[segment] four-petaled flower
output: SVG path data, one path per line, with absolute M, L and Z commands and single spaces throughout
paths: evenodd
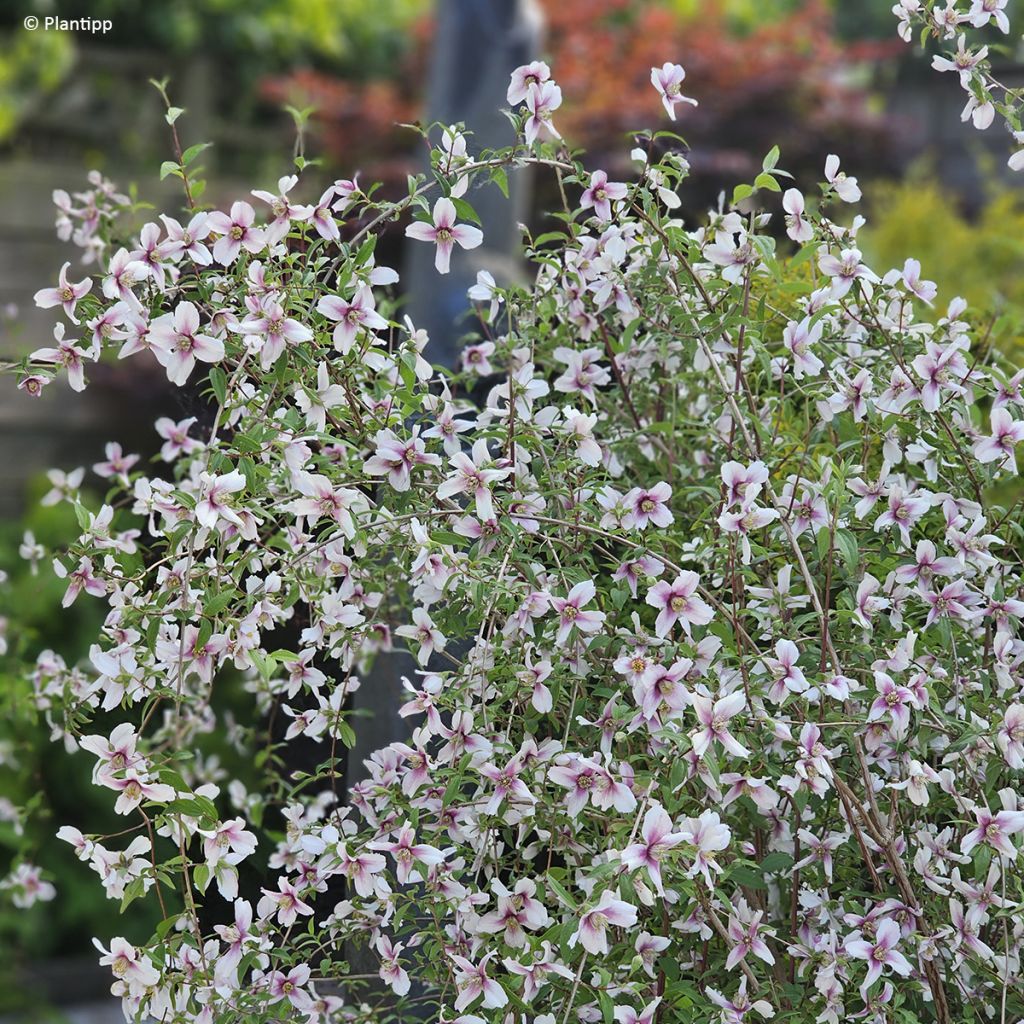
M 465 250 L 474 249 L 483 243 L 483 235 L 479 228 L 468 225 L 456 223 L 456 207 L 450 199 L 442 197 L 435 202 L 432 213 L 432 223 L 418 221 L 406 227 L 406 237 L 436 243 L 435 267 L 440 274 L 448 274 L 451 256 L 455 243 Z

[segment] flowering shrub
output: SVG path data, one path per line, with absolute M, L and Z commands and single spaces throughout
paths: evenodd
M 65 270 L 36 300 L 61 312 L 54 345 L 30 356 L 20 386 L 37 394 L 61 367 L 77 389 L 103 354 L 159 361 L 174 384 L 209 395 L 211 416 L 155 423 L 164 444 L 155 468 L 114 446 L 95 468 L 110 488 L 101 508 L 86 507 L 63 477 L 83 532 L 52 564 L 67 585 L 63 603 L 102 601 L 109 610 L 86 666 L 43 652 L 32 680 L 56 736 L 75 743 L 126 825 L 116 836 L 60 830 L 114 899 L 157 901 L 164 919 L 154 933 L 98 941 L 128 1017 L 166 1021 L 387 1020 L 593 1022 L 1021 1019 L 1023 687 L 1018 503 L 1000 503 L 998 485 L 1015 478 L 1023 378 L 977 347 L 959 298 L 934 323 L 918 315 L 939 298 L 916 259 L 879 273 L 862 262 L 856 231 L 831 218 L 861 192 L 832 155 L 817 198 L 784 187 L 778 151 L 700 227 L 674 219 L 688 164 L 678 151 L 650 162 L 653 136 L 640 136 L 632 184 L 585 171 L 558 141 L 559 88 L 541 62 L 514 74 L 509 94 L 523 143 L 471 158 L 454 126 L 436 144 L 433 173 L 389 205 L 351 181 L 338 181 L 311 206 L 292 201 L 293 176 L 222 213 L 195 209 L 190 149 L 176 159 L 190 208 L 123 238 L 118 215 L 128 204 L 101 178 L 87 195 L 58 197 L 61 229 L 97 261 L 95 279 Z M 466 196 L 527 162 L 553 173 L 567 199 L 558 231 L 526 241 L 537 272 L 530 288 L 503 288 L 483 272 L 472 290 L 481 328 L 455 375 L 431 366 L 429 339 L 395 311 L 395 272 L 374 262 L 375 231 L 410 214 L 409 244 L 435 246 L 437 268 L 482 241 Z M 372 754 L 358 783 L 343 758 L 357 731 L 349 699 L 392 645 L 409 649 L 421 667 L 405 681 L 411 737 Z M 258 790 L 223 779 L 193 751 L 200 736 L 218 728 L 267 772 Z M 650 103 L 685 119 L 680 70 L 655 68 Z M 315 740 L 319 763 L 309 772 L 285 768 L 290 743 Z M 245 693 L 243 716 L 218 714 L 225 692 Z M 772 225 L 792 239 L 795 256 L 779 256 Z
M 922 44 L 930 37 L 950 45 L 955 39 L 955 49 L 933 56 L 931 65 L 936 71 L 956 73 L 967 98 L 961 117 L 964 122 L 970 121 L 978 130 L 986 130 L 993 124 L 998 113 L 1018 147 L 1009 157 L 1008 166 L 1015 171 L 1024 170 L 1024 126 L 1021 119 L 1024 112 L 1024 94 L 1021 89 L 1008 86 L 995 77 L 989 57 L 989 45 L 970 43 L 967 33 L 979 34 L 990 27 L 1003 35 L 1009 35 L 1011 31 L 1007 0 L 970 0 L 970 4 L 962 4 L 955 0 L 898 0 L 892 10 L 898 20 L 898 35 L 906 42 L 912 41 L 915 30 L 919 30 Z

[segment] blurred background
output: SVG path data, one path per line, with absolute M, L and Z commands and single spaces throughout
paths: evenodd
M 183 146 L 212 141 L 202 160 L 209 186 L 205 200 L 216 205 L 267 187 L 291 170 L 296 134 L 294 111 L 310 111 L 304 134 L 305 157 L 319 161 L 303 176 L 301 202 L 338 177 L 384 182 L 384 194 L 404 192 L 406 176 L 424 168 L 423 142 L 400 124 L 440 116 L 460 120 L 458 66 L 501 44 L 509 24 L 500 4 L 451 0 L 4 0 L 0 4 L 0 358 L 19 356 L 49 342 L 54 317 L 33 307 L 33 292 L 54 282 L 62 262 L 72 260 L 72 280 L 85 276 L 80 251 L 54 237 L 53 189 L 84 190 L 92 168 L 172 215 L 182 206 L 172 178 L 159 182 L 160 162 L 173 157 L 160 97 L 147 80 L 168 76 Z M 954 76 L 932 73 L 927 61 L 898 39 L 889 0 L 535 0 L 519 9 L 529 26 L 515 45 L 549 61 L 566 99 L 555 120 L 564 136 L 617 179 L 630 176 L 630 129 L 669 126 L 649 80 L 650 66 L 679 61 L 687 70 L 686 92 L 700 101 L 675 127 L 687 140 L 692 171 L 680 213 L 692 223 L 737 182 L 751 180 L 773 144 L 801 189 L 813 189 L 830 151 L 861 181 L 869 225 L 859 236 L 870 261 L 888 267 L 913 254 L 939 286 L 941 301 L 963 294 L 991 326 L 992 343 L 1013 346 L 1024 310 L 1024 196 L 1005 166 L 1009 139 L 996 128 L 981 134 L 959 120 L 964 98 Z M 85 655 L 95 610 L 82 601 L 57 621 L 51 614 L 63 589 L 45 568 L 36 576 L 17 552 L 27 529 L 42 543 L 58 545 L 76 530 L 71 509 L 38 506 L 50 466 L 67 470 L 100 462 L 107 439 L 150 457 L 158 447 L 151 421 L 176 407 L 159 367 L 132 361 L 96 368 L 82 397 L 52 386 L 41 401 L 27 398 L 7 379 L 0 392 L 0 566 L 10 577 L 0 592 L 0 611 L 11 619 L 0 660 L 0 881 L 24 859 L 41 866 L 58 891 L 55 900 L 22 909 L 0 890 L 0 1019 L 43 1019 L 49 1004 L 86 1005 L 107 987 L 89 952 L 92 935 L 147 935 L 155 920 L 144 899 L 122 920 L 92 874 L 53 833 L 63 823 L 115 830 L 104 795 L 91 788 L 87 763 L 51 743 L 34 707 L 29 672 L 38 652 L 53 646 L 70 662 Z M 24 29 L 27 16 L 110 19 L 106 34 Z M 539 180 L 530 195 L 521 190 L 515 216 L 537 225 L 553 201 Z M 1012 87 L 1024 84 L 1024 55 L 1012 46 L 996 53 L 996 77 Z M 383 261 L 408 266 L 399 229 L 386 242 Z M 85 487 L 100 497 L 103 481 L 87 473 Z M 1023 24 L 996 42 L 1019 41 Z M 496 95 L 503 96 L 508 70 L 501 69 Z

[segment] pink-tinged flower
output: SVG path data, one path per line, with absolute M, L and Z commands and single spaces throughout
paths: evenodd
M 882 585 L 871 573 L 866 573 L 857 588 L 854 616 L 855 620 L 866 630 L 873 630 L 872 620 L 878 612 L 889 606 L 890 602 L 885 598 L 875 596 Z
M 219 954 L 215 967 L 215 977 L 219 983 L 223 984 L 235 979 L 235 971 L 247 948 L 259 944 L 259 939 L 251 933 L 252 917 L 252 906 L 247 900 L 234 900 L 234 923 L 230 925 L 215 925 L 214 930 L 227 947 Z
M 616 581 L 626 580 L 633 598 L 637 598 L 637 587 L 641 578 L 655 578 L 661 575 L 664 570 L 664 566 L 660 560 L 649 555 L 644 555 L 638 558 L 622 563 L 614 572 L 612 578 Z
M 381 958 L 379 973 L 380 977 L 388 984 L 396 995 L 402 996 L 409 992 L 411 985 L 410 977 L 399 961 L 399 955 L 404 947 L 402 943 L 393 944 L 390 938 L 385 935 L 379 935 L 374 945 Z
M 943 72 L 948 71 L 956 72 L 959 76 L 961 85 L 965 88 L 969 88 L 974 69 L 988 56 L 988 47 L 984 46 L 976 51 L 966 50 L 966 37 L 962 33 L 958 36 L 956 52 L 949 58 L 938 55 L 933 56 L 932 63 L 933 69 Z
M 902 279 L 905 286 L 910 292 L 926 304 L 931 305 L 937 293 L 937 287 L 934 282 L 920 279 L 921 265 L 917 259 L 908 258 L 905 262 L 902 274 Z
M 108 738 L 100 735 L 91 735 L 83 737 L 79 740 L 79 746 L 98 758 L 93 773 L 93 782 L 98 781 L 101 775 L 133 768 L 144 763 L 142 755 L 135 752 L 138 738 L 132 723 L 124 722 L 115 727 Z
M 775 963 L 775 959 L 760 933 L 763 911 L 756 911 L 751 914 L 748 909 L 749 920 L 743 922 L 737 914 L 730 915 L 728 922 L 727 932 L 729 939 L 733 944 L 726 961 L 726 969 L 730 971 L 743 961 L 749 952 L 770 965 Z M 746 909 L 745 901 L 741 901 L 743 909 Z
M 216 829 L 208 831 L 200 829 L 199 833 L 204 838 L 204 856 L 208 865 L 213 866 L 223 861 L 232 865 L 236 865 L 256 851 L 257 840 L 254 834 L 245 830 L 245 820 L 239 817 L 220 824 Z
M 998 731 L 996 741 L 1008 764 L 1014 770 L 1024 769 L 1024 705 L 1015 703 L 1009 706 L 1004 713 L 1004 719 Z
M 721 1018 L 722 1024 L 744 1024 L 751 1012 L 755 1011 L 765 1018 L 771 1018 L 774 1014 L 774 1010 L 769 1002 L 765 1000 L 752 1000 L 747 993 L 747 979 L 745 975 L 740 981 L 736 995 L 730 999 L 724 996 L 714 988 L 707 987 L 705 991 L 712 1003 L 721 1008 Z
M 65 593 L 62 599 L 62 607 L 66 608 L 73 604 L 77 597 L 82 592 L 98 597 L 106 596 L 107 589 L 105 581 L 94 575 L 92 561 L 84 556 L 79 562 L 77 568 L 69 573 L 63 563 L 55 559 L 53 565 L 55 575 L 62 579 L 67 578 L 69 582 Z
M 177 304 L 173 313 L 164 314 L 151 322 L 149 333 L 149 340 L 155 356 L 167 372 L 168 379 L 179 386 L 184 385 L 194 368 L 197 359 L 209 363 L 216 363 L 223 359 L 225 354 L 223 342 L 218 339 L 199 333 L 200 319 L 198 310 L 192 302 L 184 300 Z
M 982 28 L 989 24 L 990 20 L 994 21 L 998 29 L 1004 34 L 1008 34 L 1010 30 L 1010 23 L 1005 10 L 1008 0 L 973 0 L 971 7 L 965 18 L 976 28 Z
M 321 432 L 325 430 L 328 410 L 346 404 L 347 398 L 343 385 L 331 383 L 327 363 L 322 361 L 318 364 L 315 388 L 311 383 L 296 386 L 295 394 L 296 404 L 304 414 L 308 426 Z
M 552 949 L 549 941 L 543 940 L 540 944 L 541 950 L 540 955 L 530 963 L 524 964 L 511 958 L 504 958 L 503 963 L 509 972 L 524 979 L 522 999 L 527 1002 L 532 1001 L 548 981 L 547 975 L 554 974 L 571 981 L 574 973 L 561 963 Z M 480 1018 L 462 1018 L 466 1024 L 475 1024 Z
M 474 1002 L 477 998 L 482 996 L 481 1008 L 498 1008 L 506 1005 L 509 999 L 501 985 L 488 977 L 486 971 L 489 961 L 498 955 L 493 951 L 484 956 L 482 960 L 476 965 L 461 955 L 449 954 L 455 966 L 455 984 L 458 994 L 454 1004 L 455 1009 L 461 1011 Z
M 823 324 L 821 320 L 812 325 L 808 316 L 799 322 L 790 321 L 784 330 L 783 339 L 784 345 L 793 354 L 794 379 L 801 380 L 805 375 L 814 376 L 819 375 L 825 364 L 811 351 L 811 347 L 820 341 L 823 330 Z
M 674 517 L 668 506 L 673 490 L 666 482 L 660 482 L 648 489 L 637 487 L 633 488 L 624 496 L 623 501 L 627 511 L 622 524 L 628 529 L 644 530 L 650 525 L 663 529 L 674 522 Z
M 22 391 L 32 398 L 40 398 L 44 388 L 51 383 L 53 378 L 39 374 L 28 374 L 20 379 L 17 385 L 18 389 Z
M 474 498 L 477 515 L 483 522 L 495 518 L 490 488 L 491 484 L 508 476 L 512 472 L 510 468 L 487 468 L 493 461 L 487 449 L 486 439 L 480 439 L 474 442 L 471 459 L 464 451 L 451 456 L 449 461 L 454 472 L 439 487 L 436 493 L 439 499 L 449 498 L 456 494 L 465 493 Z
M 419 437 L 419 427 L 415 426 L 408 440 L 399 439 L 390 429 L 379 431 L 374 438 L 376 449 L 374 454 L 365 461 L 363 471 L 372 476 L 387 476 L 389 485 L 396 491 L 407 491 L 411 483 L 411 470 L 417 466 L 428 465 L 439 466 L 441 461 L 439 456 L 426 453 L 424 441 Z
M 303 964 L 293 968 L 286 974 L 280 971 L 273 971 L 267 978 L 268 993 L 273 1000 L 277 1001 L 286 999 L 295 1009 L 301 1012 L 308 1012 L 313 1004 L 313 999 L 304 987 L 308 981 L 311 973 L 309 966 Z
M 658 996 L 644 1007 L 639 1013 L 632 1007 L 615 1007 L 614 1012 L 614 1017 L 618 1024 L 655 1024 L 658 1009 L 662 1002 L 662 997 Z
M 752 556 L 750 541 L 750 534 L 781 518 L 778 510 L 749 505 L 737 511 L 722 511 L 717 521 L 723 533 L 740 535 L 742 561 L 745 566 L 750 563 Z
M 136 454 L 124 455 L 121 445 L 112 441 L 105 446 L 106 461 L 94 464 L 92 468 L 97 475 L 105 479 L 117 477 L 127 485 L 128 481 L 128 474 L 132 468 L 139 460 L 140 456 Z
M 160 451 L 161 458 L 167 462 L 175 461 L 180 455 L 187 455 L 202 448 L 202 442 L 188 436 L 188 431 L 196 421 L 196 417 L 190 417 L 177 423 L 168 417 L 160 417 L 154 424 L 156 432 L 165 442 Z
M 930 608 L 924 625 L 928 626 L 939 619 L 948 618 L 963 622 L 979 617 L 983 612 L 979 606 L 981 599 L 978 595 L 971 593 L 963 580 L 956 580 L 937 591 L 928 589 L 921 583 L 919 591 L 921 596 Z
M 838 257 L 823 251 L 819 256 L 819 266 L 822 272 L 831 279 L 831 296 L 836 299 L 844 297 L 850 290 L 855 281 L 860 280 L 867 282 L 875 280 L 876 276 L 861 260 L 861 253 L 857 248 L 843 249 Z
M 1011 835 L 1024 831 L 1024 811 L 1004 810 L 994 814 L 986 807 L 975 807 L 973 811 L 978 825 L 965 835 L 960 844 L 961 853 L 968 856 L 974 848 L 980 844 L 987 844 L 1009 859 L 1015 859 L 1018 851 L 1010 839 Z
M 385 895 L 390 891 L 385 879 L 377 877 L 386 869 L 386 859 L 379 853 L 364 852 L 353 855 L 342 845 L 338 847 L 339 868 L 352 884 L 357 894 L 365 898 L 377 895 Z
M 965 947 L 976 955 L 986 959 L 992 958 L 994 954 L 992 949 L 980 939 L 979 934 L 986 921 L 987 916 L 983 907 L 973 905 L 965 914 L 962 902 L 954 898 L 949 898 L 950 922 L 952 926 L 955 946 L 958 952 Z
M 251 300 L 250 313 L 241 323 L 229 325 L 231 330 L 246 336 L 249 350 L 259 350 L 262 369 L 267 370 L 283 355 L 287 344 L 295 345 L 312 340 L 313 332 L 296 320 L 287 317 L 281 304 L 271 295 L 266 295 L 257 307 Z
M 785 191 L 782 201 L 782 206 L 785 213 L 785 223 L 788 236 L 793 240 L 799 243 L 806 242 L 813 238 L 814 232 L 813 226 L 805 218 L 805 203 L 803 194 L 796 188 L 790 188 Z
M 102 291 L 107 298 L 120 300 L 137 310 L 141 304 L 132 289 L 150 276 L 150 269 L 147 264 L 139 260 L 132 259 L 131 255 L 126 249 L 120 248 L 108 263 L 107 274 L 102 283 Z
M 165 258 L 176 262 L 186 256 L 199 266 L 209 266 L 213 261 L 213 257 L 207 246 L 203 243 L 210 233 L 209 215 L 203 211 L 195 214 L 184 227 L 175 219 L 163 214 L 159 215 L 165 226 L 167 236 L 160 246 L 160 250 Z
M 496 282 L 492 274 L 484 269 L 477 272 L 476 284 L 467 289 L 467 295 L 472 301 L 482 303 L 489 303 L 489 309 L 487 315 L 488 321 L 493 322 L 500 306 L 504 300 L 502 296 L 498 291 Z
M 930 340 L 925 342 L 925 352 L 915 357 L 911 365 L 917 375 L 924 383 L 921 389 L 921 400 L 924 411 L 936 413 L 943 399 L 943 393 L 954 395 L 964 395 L 965 389 L 960 382 L 969 372 L 960 344 L 952 344 L 944 347 Z
M 496 878 L 491 884 L 497 896 L 496 909 L 482 916 L 477 930 L 484 935 L 502 933 L 503 941 L 514 948 L 524 948 L 527 943 L 526 929 L 537 931 L 546 928 L 550 923 L 549 915 L 543 904 L 536 897 L 536 883 L 530 879 L 520 879 L 511 891 Z
M 551 597 L 551 606 L 559 616 L 559 627 L 555 642 L 559 646 L 563 647 L 573 627 L 584 633 L 593 633 L 600 630 L 606 618 L 605 613 L 594 610 L 584 610 L 582 606 L 593 600 L 596 594 L 596 587 L 592 581 L 586 580 L 575 585 L 565 598 Z
M 425 665 L 434 652 L 444 650 L 448 639 L 438 630 L 426 609 L 418 607 L 412 610 L 413 624 L 400 626 L 395 630 L 395 634 L 415 642 L 419 644 L 417 659 L 421 665 Z
M 928 583 L 937 576 L 952 576 L 960 572 L 960 566 L 956 559 L 948 556 L 938 557 L 935 546 L 930 540 L 920 540 L 916 546 L 914 563 L 900 566 L 896 569 L 896 579 L 904 584 L 922 581 Z
M 525 654 L 525 668 L 517 674 L 517 678 L 531 690 L 531 705 L 540 713 L 545 714 L 551 711 L 553 707 L 553 699 L 551 691 L 545 682 L 554 669 L 551 661 L 546 658 L 534 663 L 528 648 Z
M 273 218 L 264 229 L 268 244 L 275 246 L 286 237 L 293 221 L 306 222 L 312 214 L 311 207 L 295 205 L 288 198 L 288 194 L 298 182 L 298 175 L 282 176 L 278 181 L 278 195 L 262 190 L 253 190 L 252 194 L 269 205 Z
M 200 498 L 195 507 L 195 516 L 200 525 L 209 529 L 215 528 L 222 519 L 239 527 L 242 521 L 232 507 L 234 500 L 233 496 L 246 488 L 246 478 L 240 471 L 235 470 L 227 474 L 217 475 L 202 473 L 200 481 Z
M 634 676 L 633 689 L 633 697 L 640 706 L 640 711 L 648 718 L 658 715 L 666 719 L 674 717 L 692 702 L 692 696 L 684 681 L 687 675 L 693 667 L 693 662 L 688 658 L 682 658 L 670 666 L 654 663 L 636 678 L 632 670 L 627 670 L 627 676 Z
M 504 801 L 515 803 L 532 805 L 536 803 L 536 799 L 520 777 L 525 767 L 520 756 L 515 754 L 502 769 L 491 763 L 486 763 L 477 768 L 481 775 L 494 783 L 495 789 L 483 810 L 485 814 L 494 815 Z
M 317 303 L 317 311 L 336 324 L 332 336 L 335 349 L 346 356 L 353 348 L 360 331 L 374 331 L 386 329 L 389 323 L 376 311 L 374 296 L 369 286 L 362 285 L 350 301 L 346 301 L 335 295 L 323 296 Z
M 512 72 L 507 92 L 507 102 L 512 106 L 517 106 L 525 101 L 531 87 L 542 85 L 550 79 L 551 75 L 549 66 L 544 61 L 535 61 L 526 65 L 520 66 Z
M 732 460 L 723 464 L 720 471 L 722 481 L 725 486 L 725 507 L 730 509 L 735 503 L 745 508 L 754 502 L 769 476 L 767 466 L 759 460 L 745 466 Z
M 695 99 L 682 95 L 681 87 L 686 75 L 685 71 L 680 65 L 669 62 L 665 62 L 660 68 L 652 67 L 651 72 L 651 83 L 660 95 L 664 107 L 671 120 L 676 120 L 675 105 L 682 102 L 696 107 L 698 105 Z
M 137 773 L 134 768 L 127 768 L 122 777 L 100 773 L 96 779 L 100 784 L 119 793 L 114 809 L 116 813 L 123 815 L 129 814 L 145 800 L 157 803 L 165 803 L 174 799 L 175 791 L 171 785 L 148 782 L 141 773 Z
M 871 705 L 868 715 L 868 721 L 875 721 L 888 715 L 897 731 L 904 732 L 910 723 L 910 709 L 919 706 L 913 691 L 896 683 L 887 673 L 876 670 L 874 674 L 878 695 Z
M 568 789 L 567 801 L 569 817 L 577 817 L 590 798 L 594 787 L 594 781 L 601 768 L 593 761 L 578 755 L 568 755 L 567 763 L 554 765 L 548 769 L 547 777 L 553 782 Z
M 365 497 L 354 488 L 335 487 L 330 479 L 324 475 L 301 472 L 294 477 L 294 486 L 303 497 L 292 501 L 287 507 L 295 516 L 306 517 L 313 521 L 326 517 L 337 523 L 345 535 L 350 539 L 355 536 L 355 522 L 352 512 L 361 512 L 367 507 Z
M 691 627 L 706 625 L 713 619 L 713 610 L 695 594 L 699 586 L 699 577 L 694 571 L 686 570 L 681 573 L 673 583 L 659 582 L 646 594 L 646 603 L 659 610 L 655 626 L 656 634 L 660 637 L 668 636 L 675 624 L 680 622 L 688 638 L 692 638 Z
M 931 495 L 920 491 L 908 493 L 904 492 L 903 488 L 897 485 L 890 490 L 887 502 L 887 510 L 878 517 L 874 524 L 875 533 L 887 528 L 895 527 L 899 530 L 904 546 L 909 547 L 911 542 L 910 531 L 932 506 Z
M 776 703 L 781 703 L 789 693 L 801 693 L 807 690 L 809 685 L 802 671 L 797 664 L 800 654 L 799 650 L 792 641 L 785 639 L 777 641 L 775 648 L 775 658 L 765 657 L 764 663 L 771 675 L 772 683 L 768 693 L 769 698 Z
M 278 877 L 278 891 L 262 888 L 263 895 L 257 906 L 257 914 L 260 920 L 265 920 L 275 915 L 279 924 L 287 928 L 294 924 L 299 915 L 313 916 L 313 908 L 301 900 L 301 890 L 292 884 L 284 877 Z
M 702 874 L 709 888 L 715 887 L 711 875 L 711 870 L 721 872 L 722 868 L 717 864 L 716 854 L 728 847 L 731 837 L 731 829 L 722 822 L 717 812 L 705 811 L 698 818 L 682 820 L 679 824 L 679 829 L 684 835 L 685 841 L 694 848 L 694 862 L 687 873 L 688 877 L 695 877 L 698 873 Z
M 213 258 L 222 265 L 227 266 L 235 262 L 243 248 L 250 253 L 257 253 L 267 245 L 266 235 L 259 229 L 254 227 L 255 212 L 251 205 L 243 201 L 237 201 L 232 204 L 229 214 L 215 212 L 208 214 L 207 223 L 211 232 L 222 235 L 213 246 Z
M 607 929 L 609 925 L 619 927 L 631 927 L 637 923 L 637 912 L 634 906 L 617 898 L 616 894 L 611 890 L 605 890 L 596 905 L 581 916 L 578 927 L 569 938 L 568 945 L 572 948 L 578 943 L 591 954 L 605 955 L 609 952 Z
M 602 463 L 602 448 L 593 436 L 593 429 L 597 422 L 598 417 L 596 413 L 588 415 L 568 406 L 563 409 L 564 422 L 557 428 L 566 435 L 568 441 L 575 445 L 575 455 L 585 466 L 596 467 Z M 516 406 L 518 411 L 521 403 L 517 402 Z
M 69 386 L 76 392 L 81 392 L 85 389 L 84 360 L 90 357 L 88 353 L 77 346 L 76 339 L 64 339 L 64 324 L 56 324 L 53 331 L 57 346 L 35 350 L 29 357 L 31 361 L 54 364 L 67 370 Z
M 656 974 L 654 969 L 658 956 L 671 945 L 671 940 L 663 936 L 656 936 L 644 931 L 637 938 L 634 944 L 634 950 L 640 958 L 643 969 L 649 977 L 655 978 Z
M 860 201 L 861 193 L 855 177 L 847 176 L 845 172 L 840 170 L 840 159 L 836 154 L 831 154 L 826 158 L 825 169 L 825 178 L 842 201 L 849 203 L 854 203 Z
M 608 181 L 607 173 L 601 169 L 592 173 L 588 188 L 583 192 L 580 202 L 580 209 L 593 209 L 596 216 L 603 221 L 610 221 L 612 216 L 611 202 L 625 199 L 627 195 L 627 186 L 622 183 Z
M 853 957 L 866 960 L 868 964 L 867 974 L 861 988 L 863 994 L 881 975 L 884 968 L 889 967 L 896 973 L 904 977 L 911 975 L 912 966 L 896 948 L 901 935 L 899 924 L 893 918 L 886 918 L 878 926 L 874 942 L 863 939 L 860 932 L 854 932 L 845 944 L 846 953 Z
M 450 199 L 442 197 L 435 202 L 432 214 L 432 223 L 418 221 L 406 227 L 406 237 L 435 243 L 437 247 L 436 251 L 435 264 L 438 273 L 445 274 L 449 272 L 450 259 L 455 243 L 467 250 L 476 248 L 482 244 L 483 234 L 478 228 L 468 225 L 460 225 L 456 223 L 456 210 L 454 204 Z
M 419 870 L 414 865 L 421 864 L 431 868 L 443 863 L 445 858 L 444 853 L 435 847 L 425 844 L 416 844 L 413 829 L 408 825 L 402 825 L 396 841 L 377 841 L 369 843 L 369 849 L 391 854 L 396 862 L 396 875 L 400 884 L 422 880 Z
M 478 344 L 465 346 L 461 353 L 461 363 L 464 370 L 482 376 L 488 376 L 494 373 L 494 368 L 489 359 L 494 354 L 496 345 L 492 342 L 482 342 Z
M 89 293 L 92 287 L 93 281 L 88 277 L 77 283 L 70 283 L 67 278 L 67 273 L 71 263 L 66 261 L 61 268 L 58 278 L 58 286 L 54 288 L 43 289 L 35 293 L 34 300 L 37 307 L 44 308 L 52 308 L 60 304 L 65 314 L 73 323 L 78 324 L 75 314 L 76 307 L 79 300 Z
M 110 966 L 115 978 L 126 985 L 129 991 L 134 994 L 142 994 L 145 989 L 155 986 L 159 981 L 159 973 L 140 952 L 122 937 L 115 937 L 111 939 L 109 952 L 94 938 L 92 943 L 103 955 L 98 962 L 103 966 Z
M 827 881 L 831 882 L 833 878 L 833 853 L 847 842 L 850 837 L 848 833 L 830 833 L 826 838 L 820 838 L 806 829 L 799 829 L 798 834 L 804 845 L 804 849 L 808 851 L 806 856 L 794 866 L 794 870 L 815 863 L 821 863 Z
M 525 141 L 528 146 L 539 140 L 543 142 L 562 138 L 551 121 L 553 112 L 562 105 L 562 90 L 551 80 L 533 85 L 528 89 L 525 101 L 529 113 L 524 126 Z
M 1017 472 L 1017 465 L 1014 447 L 1024 439 L 1024 421 L 1014 421 L 1007 408 L 994 408 L 991 413 L 991 436 L 982 439 L 974 445 L 974 455 L 981 463 L 998 462 L 1000 468 Z
M 26 863 L 21 863 L 14 868 L 7 877 L 0 881 L 0 890 L 10 891 L 12 904 L 18 909 L 27 909 L 39 902 L 49 902 L 56 898 L 56 888 L 50 883 L 43 880 L 40 867 Z
M 621 862 L 631 871 L 646 869 L 658 893 L 664 893 L 661 873 L 661 860 L 666 853 L 684 840 L 684 835 L 680 832 L 673 832 L 671 818 L 660 804 L 653 802 L 645 815 L 641 831 L 642 841 L 628 846 L 621 852 Z
M 736 757 L 744 758 L 750 756 L 750 751 L 737 741 L 729 731 L 729 720 L 739 713 L 745 706 L 745 697 L 742 691 L 736 691 L 712 702 L 712 698 L 696 692 L 692 698 L 692 704 L 700 727 L 690 734 L 693 751 L 702 758 L 712 742 L 717 740 L 729 753 Z

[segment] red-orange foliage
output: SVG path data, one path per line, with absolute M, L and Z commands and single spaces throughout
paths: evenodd
M 880 124 L 869 112 L 863 91 L 849 84 L 848 71 L 855 63 L 879 56 L 885 47 L 854 49 L 836 39 L 825 0 L 806 0 L 792 13 L 739 36 L 710 3 L 697 19 L 684 19 L 654 0 L 541 0 L 548 19 L 545 49 L 565 100 L 555 120 L 567 138 L 598 155 L 621 150 L 622 133 L 641 125 L 669 124 L 649 80 L 650 68 L 669 60 L 687 68 L 686 92 L 700 100 L 698 109 L 682 108 L 677 130 L 693 145 L 694 170 L 744 172 L 752 159 L 780 141 L 791 164 L 818 157 L 830 140 L 845 141 L 848 147 L 868 137 L 876 145 Z M 364 82 L 347 81 L 307 69 L 264 83 L 267 99 L 316 104 L 325 149 L 348 166 L 373 154 L 376 161 L 408 150 L 410 136 L 395 131 L 394 124 L 420 118 L 431 25 L 426 20 L 417 28 L 410 54 L 393 79 Z

